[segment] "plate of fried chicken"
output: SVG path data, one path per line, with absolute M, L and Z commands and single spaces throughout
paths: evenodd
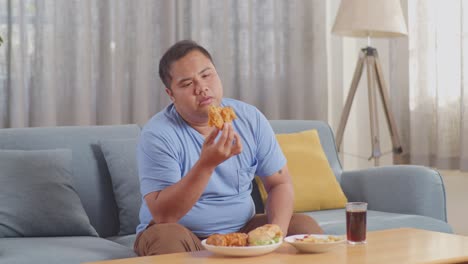
M 202 244 L 207 250 L 219 255 L 240 257 L 255 256 L 266 254 L 275 250 L 282 244 L 283 236 L 281 229 L 277 225 L 267 224 L 250 231 L 248 234 L 244 233 L 214 234 L 203 240 Z

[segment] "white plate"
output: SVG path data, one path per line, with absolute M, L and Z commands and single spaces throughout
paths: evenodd
M 241 257 L 256 256 L 266 254 L 271 252 L 277 249 L 282 243 L 280 240 L 278 243 L 270 245 L 256 246 L 235 247 L 219 246 L 215 246 L 206 244 L 206 239 L 202 240 L 202 244 L 207 250 L 219 255 L 230 256 Z
M 325 235 L 311 235 L 303 234 L 301 235 L 295 235 L 284 238 L 284 242 L 285 241 L 291 244 L 295 247 L 300 251 L 302 252 L 313 253 L 319 253 L 327 251 L 338 246 L 338 245 L 346 243 L 346 239 L 342 236 L 330 235 L 323 234 Z M 296 239 L 301 239 L 305 237 L 306 236 L 312 236 L 319 239 L 325 239 L 329 236 L 337 237 L 341 238 L 341 240 L 333 242 L 325 242 L 321 243 L 307 242 L 296 241 Z

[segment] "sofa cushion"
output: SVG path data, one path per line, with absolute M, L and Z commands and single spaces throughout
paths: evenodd
M 101 237 L 114 236 L 118 234 L 119 230 L 118 208 L 116 204 L 112 188 L 111 180 L 104 157 L 99 144 L 99 140 L 105 140 L 123 138 L 138 138 L 140 131 L 140 126 L 133 124 L 126 125 L 71 126 L 37 127 L 15 128 L 0 129 L 0 149 L 9 149 L 34 150 L 63 148 L 71 149 L 73 157 L 72 164 L 72 178 L 73 185 L 93 226 Z
M 298 133 L 282 134 L 277 134 L 276 136 L 283 152 L 287 159 L 289 170 L 292 178 L 295 195 L 294 212 L 300 212 L 329 209 L 342 208 L 346 205 L 347 200 L 331 169 L 326 156 L 321 145 L 317 130 L 307 130 Z M 264 202 L 267 195 L 264 187 L 260 180 L 257 181 Z
M 48 237 L 46 238 L 6 238 L 0 239 L 0 263 L 17 264 L 33 263 L 38 264 L 77 264 L 85 262 L 98 261 L 122 258 L 137 257 L 131 248 L 126 247 L 103 238 L 93 237 Z
M 136 238 L 137 234 L 132 234 L 128 235 L 118 236 L 107 237 L 106 239 L 114 242 L 127 247 L 129 248 L 133 248 Z
M 433 218 L 424 216 L 404 214 L 392 213 L 370 210 L 368 210 L 367 217 L 367 231 L 374 231 L 395 228 L 406 228 L 406 227 L 422 229 L 439 232 L 452 233 L 452 230 L 449 224 L 443 221 Z M 342 235 L 346 235 L 346 217 L 344 209 L 336 209 L 332 210 L 324 210 L 304 213 L 314 218 L 322 228 L 326 234 Z
M 119 235 L 135 234 L 136 226 L 139 224 L 139 211 L 141 204 L 141 198 L 139 184 L 139 179 L 137 171 L 136 158 L 136 154 L 137 138 L 132 138 L 128 139 L 123 139 L 103 140 L 99 142 L 108 167 L 110 174 L 115 198 L 119 213 L 120 230 Z
M 72 185 L 71 178 L 71 170 L 72 154 L 70 149 L 55 149 L 53 150 L 36 150 L 32 151 L 18 150 L 0 150 L 0 237 L 18 237 L 25 236 L 29 237 L 42 236 L 97 236 L 97 232 L 92 226 L 79 198 Z

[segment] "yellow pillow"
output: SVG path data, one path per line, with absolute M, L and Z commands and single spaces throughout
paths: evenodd
M 287 160 L 287 163 L 292 180 L 295 194 L 294 211 L 299 212 L 320 210 L 327 209 L 343 208 L 346 204 L 347 200 L 329 165 L 327 158 L 322 148 L 317 130 L 308 130 L 297 133 L 285 134 L 277 134 L 276 137 Z M 257 175 L 256 180 L 264 205 L 267 198 L 267 194 L 262 182 Z

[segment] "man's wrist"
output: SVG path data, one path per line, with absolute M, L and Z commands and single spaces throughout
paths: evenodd
M 204 174 L 211 175 L 214 171 L 216 167 L 216 166 L 210 164 L 202 161 L 203 160 L 198 160 L 195 164 L 193 168 L 199 172 L 198 174 Z

